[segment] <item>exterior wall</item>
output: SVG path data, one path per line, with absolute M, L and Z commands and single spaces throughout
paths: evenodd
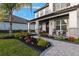
M 30 24 L 30 30 L 35 30 L 35 24 Z
M 44 9 L 39 11 L 40 12 L 40 16 L 43 16 L 44 14 L 44 10 L 43 12 Z
M 77 9 L 77 10 L 69 12 L 69 35 L 67 36 L 72 36 L 79 37 L 79 9 Z
M 37 13 L 35 13 L 35 18 L 37 18 Z
M 25 24 L 13 23 L 12 25 L 12 29 L 15 30 L 27 30 L 28 28 L 27 24 Z M 7 22 L 0 22 L 0 30 L 9 30 L 9 23 Z
M 50 13 L 54 11 L 57 11 L 68 6 L 70 4 L 68 3 L 49 3 L 49 6 L 35 13 L 35 18 L 45 15 Z M 42 14 L 44 15 L 41 15 L 41 14 L 42 10 L 44 12 Z M 72 3 L 71 5 L 73 5 Z
M 49 10 L 50 12 L 49 13 L 53 12 L 53 3 L 49 3 Z
M 28 23 L 28 34 L 30 31 L 30 23 Z
M 46 7 L 45 10 L 45 15 L 48 14 L 49 14 L 50 10 L 49 12 L 49 7 Z
M 46 31 L 46 23 L 43 23 L 42 26 L 42 31 Z
M 52 35 L 55 27 L 54 23 L 55 25 L 54 20 L 49 20 L 49 35 L 53 36 Z
M 45 15 L 45 9 L 43 9 L 43 15 Z
M 36 12 L 35 14 L 35 18 L 41 17 L 40 16 L 40 12 Z
M 79 37 L 79 8 L 77 8 L 77 10 L 71 11 L 69 12 L 69 19 L 68 19 L 67 30 L 69 31 L 67 32 L 67 36 L 75 36 L 75 37 Z M 59 4 L 56 4 L 56 6 L 53 5 L 53 4 L 49 4 L 49 7 L 48 7 L 49 9 L 46 8 L 45 9 L 43 9 L 43 13 L 48 14 L 48 13 L 45 13 L 47 9 L 48 11 L 51 10 L 50 12 L 52 11 L 53 12 L 52 10 L 54 9 L 54 11 L 60 10 L 61 9 L 64 8 L 64 5 L 66 7 L 65 4 L 60 4 L 60 5 Z M 49 20 L 49 35 L 52 35 L 55 28 L 55 21 L 54 20 Z M 39 33 L 39 22 L 38 21 L 36 21 L 35 29 L 36 33 Z M 43 31 L 46 31 L 46 26 L 45 26 L 45 23 L 42 24 L 42 29 Z M 74 4 L 72 3 L 72 4 L 70 4 L 70 6 L 73 6 L 78 4 Z M 52 5 L 53 5 L 53 8 L 52 8 Z M 55 10 L 54 8 L 56 8 Z M 61 6 L 61 5 L 63 5 Z M 58 6 L 56 7 L 56 6 Z M 41 15 L 40 15 L 41 16 Z M 60 18 L 61 19 L 61 18 Z
M 39 21 L 37 19 L 35 26 L 35 30 L 36 34 L 39 34 Z

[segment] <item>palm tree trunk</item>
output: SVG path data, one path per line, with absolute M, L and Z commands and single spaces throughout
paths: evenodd
M 10 10 L 9 13 L 9 25 L 10 23 L 9 31 L 9 35 L 13 34 L 12 33 L 12 10 Z

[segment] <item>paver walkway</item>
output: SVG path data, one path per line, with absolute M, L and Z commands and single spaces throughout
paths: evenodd
M 45 40 L 50 41 L 52 44 L 53 45 L 55 46 L 52 46 L 41 54 L 41 56 L 79 56 L 79 45 L 66 42 L 59 41 L 51 39 L 45 38 Z M 39 36 L 34 36 L 37 37 Z M 42 38 L 43 38 L 43 37 L 42 36 Z

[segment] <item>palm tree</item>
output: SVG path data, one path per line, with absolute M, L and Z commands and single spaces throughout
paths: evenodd
M 32 5 L 31 3 L 2 3 L 1 5 L 0 3 L 0 7 L 2 10 L 6 10 L 6 13 L 7 11 L 9 18 L 8 16 L 10 26 L 9 31 L 10 36 L 12 33 L 12 16 L 13 10 L 18 10 L 22 7 L 28 7 L 26 8 L 30 7 L 31 9 Z

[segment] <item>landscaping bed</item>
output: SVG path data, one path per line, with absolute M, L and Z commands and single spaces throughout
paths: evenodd
M 79 38 L 76 38 L 72 36 L 68 37 L 66 37 L 59 35 L 61 36 L 48 36 L 44 38 L 50 38 L 54 40 L 62 41 L 71 43 L 75 44 L 79 44 Z M 42 37 L 44 37 L 43 35 Z
M 67 42 L 77 44 L 79 44 L 79 38 L 77 38 L 73 36 L 66 37 L 62 35 L 57 35 L 59 36 L 55 35 L 49 36 L 47 32 L 46 31 L 42 31 L 41 33 L 40 31 L 40 36 L 47 38 L 50 38 L 56 40 Z
M 28 46 L 37 51 L 40 53 L 44 51 L 46 49 L 51 46 L 50 42 L 48 42 L 45 40 L 41 38 L 36 38 L 32 37 L 33 35 L 26 32 L 16 32 L 18 33 L 14 33 L 11 35 L 5 34 L 7 35 L 2 35 L 1 34 L 0 39 L 6 40 L 4 39 L 11 39 L 9 40 L 14 39 L 15 39 L 19 40 L 24 43 Z
M 51 46 L 50 42 L 48 42 L 41 38 L 35 38 L 28 36 L 30 37 L 24 37 L 20 39 L 20 40 L 29 46 L 33 48 L 41 53 L 42 52 L 46 49 Z

